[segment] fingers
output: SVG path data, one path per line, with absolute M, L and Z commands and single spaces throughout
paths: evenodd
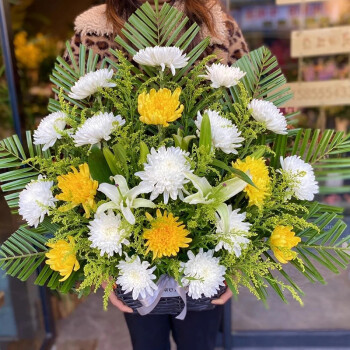
M 225 293 L 224 293 L 217 299 L 212 300 L 212 304 L 218 305 L 222 305 L 226 303 L 232 296 L 233 295 L 231 290 L 228 287 Z
M 133 310 L 129 307 L 125 305 L 122 301 L 120 301 L 114 293 L 111 293 L 109 297 L 109 299 L 113 305 L 119 309 L 121 311 L 127 313 L 133 313 Z
M 109 296 L 109 299 L 111 303 L 121 311 L 127 313 L 133 313 L 133 310 L 129 307 L 125 305 L 122 301 L 120 301 L 114 293 L 114 291 L 112 291 Z M 108 283 L 109 282 L 104 281 L 101 285 L 104 290 L 107 287 Z

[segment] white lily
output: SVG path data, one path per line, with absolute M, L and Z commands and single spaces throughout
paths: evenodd
M 239 178 L 238 177 L 230 179 L 221 183 L 217 187 L 212 187 L 206 178 L 197 176 L 189 172 L 185 172 L 184 174 L 186 178 L 190 180 L 198 191 L 198 192 L 189 196 L 184 198 L 184 202 L 191 204 L 208 204 L 214 202 L 222 203 L 226 201 L 234 196 L 240 192 L 246 187 L 247 183 Z
M 128 222 L 132 225 L 136 224 L 135 223 L 135 217 L 131 209 L 134 209 L 142 207 L 147 208 L 156 208 L 155 204 L 150 200 L 145 199 L 141 198 L 137 198 L 140 194 L 144 193 L 148 193 L 152 191 L 153 187 L 141 184 L 129 190 L 126 179 L 122 175 L 117 175 L 113 177 L 115 185 L 104 183 L 100 184 L 98 190 L 106 195 L 111 201 L 103 204 L 98 207 L 97 211 L 97 215 L 110 209 L 116 209 L 120 211 Z

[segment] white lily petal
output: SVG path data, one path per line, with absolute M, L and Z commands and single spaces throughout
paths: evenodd
M 121 206 L 121 211 L 126 220 L 132 225 L 134 225 L 136 221 L 135 217 L 132 212 L 130 208 L 131 207 L 125 206 L 127 207 Z
M 127 196 L 130 200 L 133 200 L 141 194 L 145 193 L 149 193 L 153 191 L 153 186 L 149 184 L 145 183 L 142 183 L 128 191 Z
M 229 232 L 230 230 L 230 215 L 228 206 L 224 203 L 223 203 L 218 206 L 217 211 L 221 219 L 224 224 L 224 232 Z
M 203 177 L 199 177 L 190 172 L 184 172 L 185 177 L 190 180 L 198 191 L 201 192 L 202 195 L 205 196 L 212 190 L 212 186 L 210 184 L 207 180 L 207 179 Z
M 231 179 L 226 181 L 222 183 L 215 188 L 219 190 L 215 195 L 216 199 L 220 200 L 220 202 L 224 202 L 231 198 L 243 190 L 247 185 L 247 183 L 239 178 L 233 178 Z
M 200 192 L 198 192 L 185 198 L 184 199 L 183 201 L 186 203 L 193 205 L 198 204 L 206 204 L 211 202 L 212 201 L 207 201 Z
M 124 196 L 129 190 L 126 179 L 121 175 L 115 175 L 113 178 L 116 185 L 118 185 L 120 190 L 123 195 Z
M 132 207 L 135 208 L 154 208 L 157 206 L 151 201 L 146 199 L 140 198 L 134 199 Z
M 113 202 L 106 202 L 108 203 L 104 203 L 97 208 L 96 215 L 99 215 L 104 212 L 111 209 L 118 209 L 118 211 L 120 207 L 115 203 Z
M 122 199 L 120 193 L 118 189 L 115 185 L 108 184 L 106 183 L 102 183 L 97 190 L 105 194 L 105 196 L 109 198 L 112 201 L 116 203 L 119 203 Z

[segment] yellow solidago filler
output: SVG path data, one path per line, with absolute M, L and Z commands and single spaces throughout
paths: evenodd
M 248 184 L 243 191 L 248 195 L 249 201 L 249 206 L 255 205 L 261 208 L 265 199 L 269 195 L 270 191 L 270 179 L 268 169 L 263 158 L 255 159 L 249 156 L 243 161 L 241 160 L 237 160 L 236 163 L 233 163 L 233 167 L 242 171 L 245 172 L 249 171 L 249 173 L 252 178 L 252 180 L 256 187 Z
M 146 246 L 148 245 L 147 254 L 150 250 L 153 254 L 153 259 L 162 257 L 163 256 L 176 256 L 180 248 L 187 248 L 192 239 L 187 237 L 189 232 L 182 223 L 177 221 L 179 219 L 170 213 L 169 214 L 165 211 L 163 216 L 160 210 L 156 211 L 157 218 L 153 218 L 149 213 L 146 213 L 146 217 L 151 223 L 151 228 L 144 231 L 143 237 L 147 239 Z
M 52 270 L 57 271 L 63 278 L 59 281 L 64 281 L 69 278 L 69 277 L 73 271 L 77 271 L 80 267 L 79 263 L 76 257 L 75 248 L 75 244 L 73 236 L 68 236 L 69 242 L 63 240 L 59 240 L 54 243 L 48 243 L 47 246 L 51 248 L 48 253 L 45 254 L 48 259 L 46 262 Z
M 90 210 L 96 210 L 96 204 L 94 198 L 96 194 L 98 186 L 98 182 L 91 178 L 89 169 L 88 164 L 85 163 L 79 166 L 79 171 L 74 167 L 72 167 L 73 172 L 57 177 L 58 187 L 62 192 L 55 197 L 61 201 L 71 202 L 61 207 L 58 209 L 62 211 L 67 211 L 81 204 L 86 212 L 85 216 L 88 218 L 90 217 Z
M 140 115 L 140 119 L 143 123 L 148 124 L 157 125 L 161 125 L 165 127 L 169 126 L 169 122 L 172 122 L 176 120 L 181 117 L 184 107 L 183 105 L 180 105 L 179 97 L 181 93 L 181 88 L 177 88 L 172 94 L 168 88 L 163 88 L 157 91 L 155 89 L 151 89 L 150 93 L 142 92 L 138 97 L 138 111 Z
M 270 240 L 270 245 L 273 252 L 275 256 L 278 261 L 284 264 L 288 263 L 288 261 L 293 260 L 296 256 L 298 254 L 290 249 L 298 245 L 301 241 L 301 237 L 295 237 L 295 233 L 292 231 L 293 227 L 291 226 L 277 226 L 272 233 Z

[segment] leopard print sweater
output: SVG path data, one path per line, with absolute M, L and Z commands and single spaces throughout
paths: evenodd
M 76 58 L 79 57 L 79 48 L 80 44 L 84 44 L 88 49 L 92 49 L 94 53 L 99 54 L 99 63 L 106 57 L 113 59 L 114 56 L 109 52 L 109 49 L 121 49 L 114 39 L 116 35 L 113 30 L 112 24 L 107 21 L 106 13 L 106 6 L 105 4 L 93 7 L 79 15 L 75 21 L 75 33 L 70 42 L 73 53 Z M 240 29 L 236 22 L 232 17 L 222 10 L 221 5 L 215 0 L 208 1 L 208 9 L 211 11 L 217 35 L 215 37 L 210 34 L 208 28 L 203 24 L 199 33 L 199 40 L 211 36 L 210 44 L 202 55 L 204 57 L 211 54 L 216 54 L 221 63 L 231 65 L 248 52 L 248 48 L 244 38 Z M 183 0 L 174 0 L 172 5 L 182 12 L 184 8 Z M 66 51 L 63 58 L 70 64 L 72 64 Z

